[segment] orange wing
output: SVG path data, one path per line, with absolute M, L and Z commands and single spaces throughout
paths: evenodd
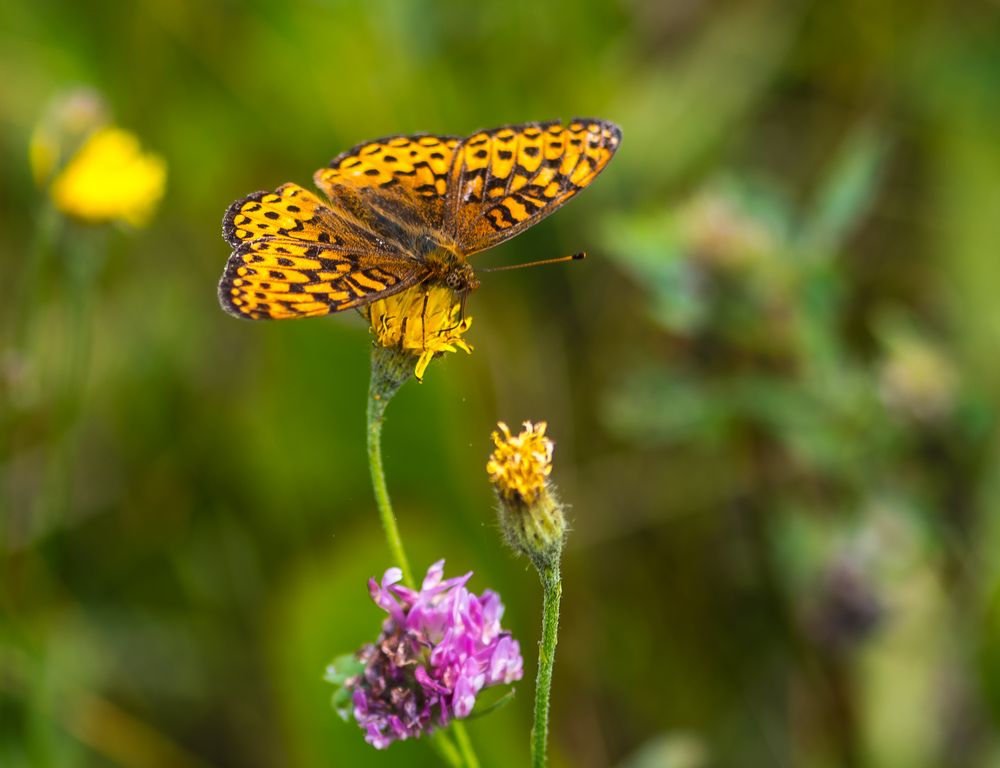
M 320 169 L 314 176 L 315 183 L 328 196 L 335 207 L 342 209 L 367 228 L 393 241 L 411 252 L 421 252 L 418 242 L 424 236 L 440 236 L 445 227 L 445 205 L 449 178 L 456 148 L 461 140 L 457 137 L 420 134 L 412 136 L 395 136 L 363 143 L 336 157 L 327 168 Z
M 222 307 L 235 316 L 253 319 L 280 319 L 322 315 L 370 303 L 413 286 L 425 278 L 427 271 L 423 263 L 364 229 L 349 216 L 330 208 L 312 193 L 294 184 L 286 184 L 274 192 L 257 192 L 233 204 L 224 218 L 223 233 L 233 249 L 218 289 Z
M 558 121 L 507 126 L 474 134 L 461 142 L 458 148 L 448 185 L 446 231 L 466 255 L 484 250 L 512 237 L 552 213 L 582 189 L 589 185 L 607 164 L 619 146 L 621 133 L 617 125 L 609 121 L 577 118 L 564 126 Z

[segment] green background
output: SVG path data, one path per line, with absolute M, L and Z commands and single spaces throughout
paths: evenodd
M 443 556 L 450 574 L 474 569 L 473 590 L 498 589 L 526 656 L 526 675 L 512 704 L 468 725 L 485 767 L 526 763 L 540 600 L 536 574 L 502 547 L 484 466 L 494 421 L 546 420 L 556 444 L 554 479 L 570 509 L 561 634 L 553 688 L 553 766 L 987 766 L 1000 764 L 1000 493 L 996 415 L 1000 393 L 1000 5 L 991 1 L 849 0 L 842 2 L 312 2 L 0 2 L 0 451 L 0 764 L 7 766 L 273 766 L 436 765 L 434 753 L 417 741 L 376 753 L 332 711 L 322 673 L 328 660 L 375 638 L 381 618 L 364 585 L 391 564 L 375 518 L 363 443 L 370 335 L 358 316 L 270 324 L 237 321 L 221 312 L 214 292 L 229 250 L 219 235 L 222 214 L 233 199 L 292 180 L 303 185 L 335 154 L 368 138 L 420 131 L 461 135 L 507 123 L 595 115 L 622 126 L 622 148 L 603 175 L 568 207 L 510 243 L 475 258 L 477 268 L 589 251 L 586 262 L 487 276 L 469 303 L 475 352 L 431 363 L 424 384 L 408 383 L 389 408 L 384 440 L 389 486 L 415 570 Z M 149 227 L 135 232 L 65 224 L 47 253 L 38 248 L 45 196 L 33 186 L 26 153 L 31 131 L 55 96 L 81 84 L 101 92 L 117 122 L 168 161 L 167 194 Z

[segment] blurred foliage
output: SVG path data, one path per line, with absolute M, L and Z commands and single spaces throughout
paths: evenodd
M 363 445 L 368 336 L 359 317 L 271 324 L 240 323 L 219 311 L 214 289 L 228 253 L 218 228 L 227 204 L 250 191 L 308 178 L 336 153 L 367 138 L 422 130 L 460 134 L 509 122 L 595 114 L 623 126 L 622 150 L 594 186 L 561 212 L 475 264 L 504 264 L 589 250 L 584 263 L 488 276 L 469 304 L 475 353 L 431 364 L 424 385 L 408 384 L 389 408 L 385 450 L 389 484 L 415 570 L 446 556 L 449 572 L 476 571 L 470 587 L 502 592 L 510 625 L 526 650 L 538 639 L 539 589 L 532 573 L 500 547 L 484 465 L 495 420 L 545 419 L 557 444 L 554 477 L 574 517 L 564 569 L 563 618 L 554 686 L 554 766 L 989 766 L 1000 760 L 1000 489 L 996 416 L 1000 400 L 1000 259 L 1000 8 L 994 0 L 841 2 L 511 2 L 164 1 L 0 3 L 0 250 L 3 332 L 0 338 L 0 766 L 436 765 L 426 745 L 406 742 L 376 755 L 332 710 L 325 665 L 374 636 L 380 617 L 364 586 L 389 565 L 374 514 Z M 168 163 L 167 193 L 148 228 L 136 231 L 87 227 L 55 218 L 31 180 L 29 138 L 54 97 L 83 84 L 103 94 L 113 119 Z M 514 702 L 468 726 L 486 767 L 526 761 L 532 654 Z

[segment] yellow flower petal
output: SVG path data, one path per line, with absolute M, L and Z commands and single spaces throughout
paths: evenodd
M 414 374 L 420 381 L 430 361 L 437 354 L 459 350 L 471 353 L 472 347 L 460 337 L 471 327 L 472 318 L 463 314 L 462 302 L 452 289 L 442 286 L 433 285 L 416 287 L 374 302 L 367 307 L 367 313 L 376 342 L 380 347 L 400 349 L 417 357 Z
M 514 436 L 504 422 L 497 422 L 500 432 L 494 431 L 491 436 L 496 447 L 487 464 L 487 471 L 491 481 L 501 496 L 509 499 L 516 498 L 529 506 L 536 501 L 543 490 L 552 469 L 553 442 L 544 436 L 547 426 L 545 422 L 532 423 L 526 420 L 523 431 Z
M 166 176 L 166 165 L 162 158 L 142 152 L 139 142 L 134 135 L 118 128 L 104 128 L 92 134 L 56 178 L 51 188 L 51 196 L 54 204 L 63 213 L 93 223 L 119 220 L 135 226 L 142 226 L 149 218 L 163 194 Z

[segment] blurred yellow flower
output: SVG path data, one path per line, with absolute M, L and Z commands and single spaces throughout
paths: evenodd
M 117 220 L 136 226 L 145 225 L 163 194 L 166 177 L 166 164 L 159 156 L 143 152 L 137 138 L 129 132 L 113 127 L 99 129 L 90 135 L 55 178 L 50 189 L 51 198 L 57 209 L 70 216 L 92 223 L 99 223 Z
M 916 336 L 901 336 L 891 339 L 889 353 L 881 367 L 880 378 L 880 394 L 887 406 L 900 414 L 921 422 L 934 422 L 948 417 L 955 408 L 959 385 L 959 375 L 950 359 L 932 344 Z
M 491 435 L 496 448 L 487 462 L 487 472 L 492 483 L 501 497 L 509 500 L 515 498 L 528 505 L 533 504 L 542 492 L 551 473 L 554 444 L 545 434 L 547 426 L 546 422 L 533 423 L 525 420 L 522 432 L 515 436 L 504 422 L 497 422 L 500 432 L 494 431 Z
M 464 316 L 462 301 L 451 288 L 433 285 L 416 287 L 371 303 L 365 310 L 377 344 L 381 347 L 399 350 L 417 357 L 414 374 L 418 381 L 422 379 L 425 370 L 433 357 L 444 352 L 453 352 L 460 349 L 470 354 L 473 348 L 460 337 L 471 327 L 472 317 Z

